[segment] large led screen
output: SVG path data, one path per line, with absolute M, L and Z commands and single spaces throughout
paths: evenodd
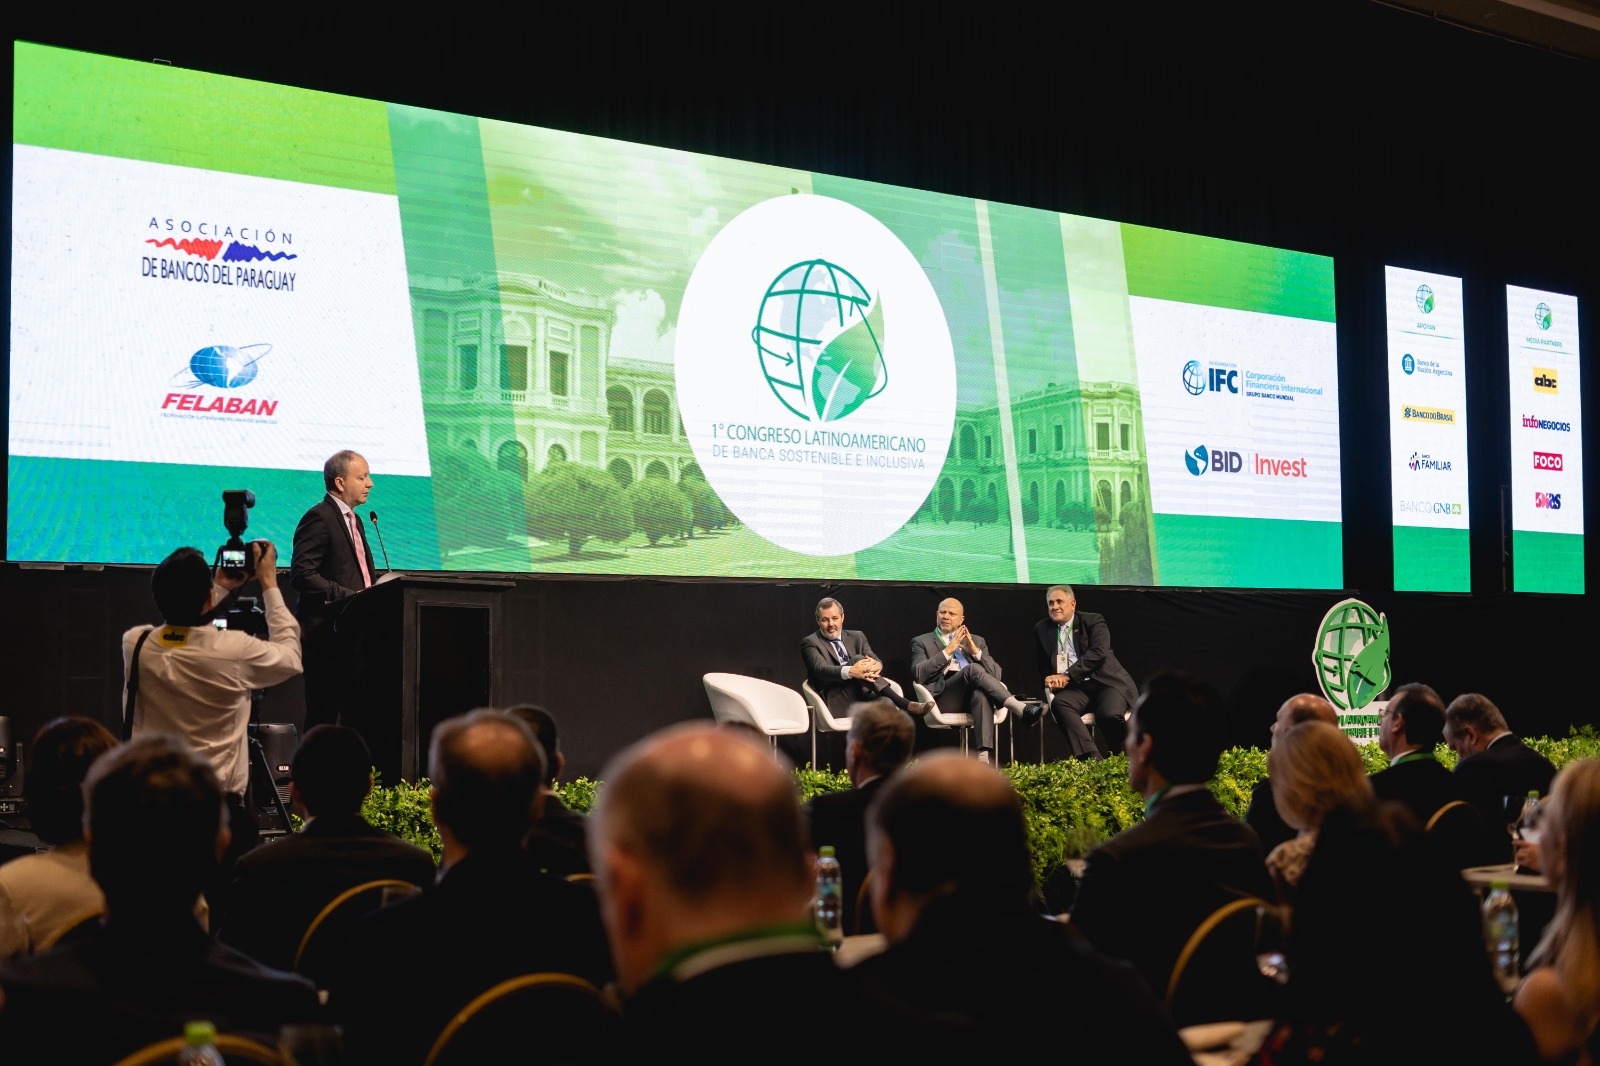
M 1400 590 L 1470 592 L 1466 366 L 1465 362 L 1463 286 L 1460 278 L 1389 266 L 1385 270 L 1388 337 L 1388 376 L 1395 589 Z
M 323 459 L 348 446 L 370 459 L 390 559 L 395 568 L 696 576 L 1334 588 L 1343 584 L 1333 262 L 1325 257 L 21 44 L 16 49 L 8 558 L 153 562 L 177 544 L 217 542 L 222 488 L 251 488 L 259 497 L 250 532 L 287 543 L 297 517 L 320 497 Z
M 1507 309 L 1512 505 L 1513 584 L 1517 592 L 1583 593 L 1584 588 L 1581 394 L 1577 297 L 1507 285 Z

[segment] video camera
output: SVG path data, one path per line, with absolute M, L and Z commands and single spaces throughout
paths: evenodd
M 244 578 L 254 573 L 261 551 L 260 542 L 245 543 L 240 536 L 248 527 L 248 510 L 254 507 L 256 502 L 255 494 L 248 490 L 225 490 L 222 494 L 224 505 L 224 523 L 230 534 L 229 540 L 217 550 L 217 566 L 230 578 Z

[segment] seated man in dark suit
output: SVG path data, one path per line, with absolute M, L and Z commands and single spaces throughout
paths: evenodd
M 292 969 L 300 941 L 317 914 L 340 893 L 359 884 L 384 879 L 408 881 L 422 888 L 432 883 L 437 871 L 431 854 L 369 824 L 358 812 L 372 787 L 370 752 L 360 735 L 349 727 L 322 725 L 311 728 L 291 759 L 291 795 L 305 822 L 300 833 L 246 854 L 236 863 L 221 932 L 222 939 L 269 966 Z
M 1187 938 L 1214 909 L 1244 895 L 1270 900 L 1274 895 L 1258 839 L 1250 828 L 1227 813 L 1205 785 L 1219 763 L 1225 722 L 1220 696 L 1212 686 L 1170 673 L 1150 680 L 1131 718 L 1127 744 L 1129 782 L 1146 800 L 1145 820 L 1105 842 L 1090 853 L 1072 912 L 1072 921 L 1096 947 L 1111 957 L 1130 960 L 1155 994 L 1164 996 L 1175 962 Z
M 976 750 L 981 761 L 994 762 L 996 735 L 994 716 L 995 709 L 1004 705 L 1015 718 L 1028 714 L 1028 704 L 1012 694 L 1001 681 L 1001 670 L 982 637 L 970 633 L 965 625 L 964 608 L 959 600 L 947 597 L 938 604 L 935 631 L 917 636 L 912 643 L 912 670 L 915 681 L 925 687 L 946 713 L 969 713 L 972 717 L 976 733 Z M 1042 712 L 1042 705 L 1032 712 L 1035 717 Z
M 846 754 L 846 769 L 853 787 L 848 790 L 817 795 L 804 807 L 810 823 L 809 839 L 813 847 L 834 846 L 841 870 L 843 901 L 843 929 L 846 934 L 877 931 L 869 913 L 859 914 L 855 904 L 868 870 L 865 821 L 867 807 L 887 779 L 910 759 L 916 733 L 911 718 L 886 701 L 858 705 L 851 718 Z
M 812 1003 L 825 1013 L 828 1032 L 849 1035 L 851 1055 L 885 1056 L 881 1061 L 924 1061 L 937 1027 L 920 1029 L 864 991 L 823 952 L 810 912 L 814 886 L 794 784 L 788 771 L 761 744 L 698 722 L 664 730 L 623 751 L 606 769 L 590 835 L 591 858 L 620 988 L 624 994 L 624 1040 L 616 1062 L 725 1063 L 755 1059 L 787 1063 L 813 1060 L 816 1043 L 783 1035 L 784 1018 Z
M 1192 1061 L 1153 994 L 1129 966 L 1106 959 L 1063 924 L 1038 915 L 1030 906 L 1034 877 L 1020 799 L 1011 784 L 996 771 L 948 752 L 937 752 L 889 780 L 868 810 L 873 875 L 869 890 L 890 948 L 858 964 L 855 973 L 863 980 L 930 1013 L 959 1016 L 993 1037 L 1030 1030 L 1044 1017 L 1058 1031 L 1071 1032 L 1071 1059 L 1086 1063 L 1188 1064 Z
M 1287 824 L 1278 811 L 1272 794 L 1270 777 L 1263 777 L 1253 787 L 1244 820 L 1257 833 L 1264 854 L 1296 836 L 1298 832 Z M 1314 694 L 1302 693 L 1290 698 L 1280 706 L 1270 730 L 1274 744 L 1279 735 L 1295 725 L 1314 720 L 1337 726 L 1337 712 L 1325 698 Z
M 552 715 L 544 708 L 531 704 L 520 704 L 507 708 L 506 712 L 522 720 L 534 734 L 545 754 L 546 768 L 541 790 L 543 798 L 543 814 L 533 821 L 524 845 L 537 866 L 546 873 L 561 877 L 590 873 L 586 844 L 588 818 L 566 806 L 553 786 L 564 768 L 564 757 L 560 751 L 557 725 Z
M 1137 687 L 1112 651 L 1109 629 L 1101 615 L 1077 611 L 1075 594 L 1069 585 L 1056 585 L 1047 590 L 1047 617 L 1035 625 L 1036 664 L 1050 697 L 1049 711 L 1068 741 L 1072 755 L 1092 758 L 1123 750 L 1126 717 L 1138 695 Z M 1101 738 L 1097 747 L 1081 721 L 1085 713 L 1092 713 Z M 1037 716 L 1024 715 L 1025 724 L 1033 724 Z
M 209 1020 L 220 1030 L 272 1040 L 283 1022 L 315 1021 L 320 1013 L 313 987 L 303 979 L 266 968 L 235 950 L 210 940 L 193 915 L 195 902 L 228 844 L 224 797 L 211 768 L 179 738 L 151 733 L 99 757 L 86 779 L 90 871 L 104 892 L 108 915 L 105 926 L 85 939 L 0 966 L 0 1045 L 8 1062 L 113 1062 L 152 1042 L 181 1034 L 186 1021 Z
M 1556 772 L 1552 763 L 1511 733 L 1501 710 L 1484 695 L 1469 692 L 1456 697 L 1446 709 L 1443 738 L 1459 758 L 1453 775 L 1465 797 L 1477 807 L 1484 821 L 1486 837 L 1494 841 L 1494 862 L 1508 862 L 1509 840 L 1500 834 L 1508 823 L 1505 797 L 1525 797 L 1531 792 L 1547 798 Z
M 845 630 L 842 605 L 835 599 L 826 596 L 817 605 L 815 617 L 819 629 L 803 638 L 801 651 L 809 685 L 826 703 L 836 717 L 848 717 L 852 704 L 884 698 L 900 709 L 917 716 L 926 714 L 933 704 L 910 703 L 881 676 L 882 664 L 873 651 L 864 633 L 858 630 Z
M 431 736 L 429 765 L 433 816 L 443 841 L 443 870 L 435 887 L 367 916 L 354 926 L 345 954 L 348 966 L 330 982 L 330 1007 L 344 1020 L 346 1046 L 351 1063 L 421 1063 L 452 1016 L 479 994 L 509 978 L 542 971 L 564 972 L 604 985 L 611 973 L 593 892 L 540 872 L 521 845 L 540 804 L 545 761 L 536 740 L 520 720 L 497 711 L 480 710 L 439 724 Z
M 1377 799 L 1397 801 L 1406 806 L 1421 826 L 1426 826 L 1433 815 L 1450 803 L 1465 798 L 1459 780 L 1436 761 L 1434 752 L 1444 733 L 1445 705 L 1435 690 L 1424 684 L 1412 683 L 1401 686 L 1389 700 L 1380 717 L 1378 744 L 1391 761 L 1389 767 L 1370 778 Z

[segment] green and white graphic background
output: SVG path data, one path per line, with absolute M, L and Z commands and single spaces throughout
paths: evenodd
M 221 489 L 248 486 L 259 496 L 250 531 L 287 543 L 298 515 L 321 494 L 320 459 L 346 445 L 369 456 L 392 564 L 420 569 L 1006 582 L 1043 580 L 1250 587 L 1337 587 L 1342 583 L 1332 260 L 1316 256 L 20 44 L 15 49 L 12 379 L 8 559 L 154 562 L 176 544 L 219 541 Z M 700 256 L 730 221 L 760 203 L 800 193 L 840 202 L 875 218 L 925 276 L 942 315 L 954 364 L 954 414 L 925 499 L 888 535 L 847 554 L 809 554 L 778 546 L 743 524 L 703 477 L 679 415 L 679 365 L 678 316 Z M 195 258 L 143 243 L 151 217 L 290 229 L 296 260 L 255 265 L 295 270 L 295 290 L 226 287 L 144 275 L 143 257 Z M 231 393 L 280 399 L 274 423 L 160 418 L 175 375 L 201 347 L 272 343 L 255 381 Z M 1192 359 L 1271 374 L 1294 398 L 1189 393 L 1183 370 Z M 882 393 L 828 426 L 845 432 L 894 407 L 897 384 L 918 374 L 920 351 L 891 328 L 881 349 L 889 375 Z M 1189 474 L 1184 455 L 1198 443 L 1242 453 L 1242 470 Z M 748 339 L 760 309 L 739 298 L 726 307 L 727 328 Z M 769 407 L 739 412 L 751 422 L 807 426 L 769 393 Z M 838 474 L 865 499 L 887 473 L 865 466 Z M 755 344 L 712 374 L 762 376 Z M 1307 460 L 1303 478 L 1258 473 L 1255 459 Z M 65 173 L 82 195 L 52 198 L 38 182 Z M 813 500 L 791 498 L 765 504 L 814 509 Z
M 1507 285 L 1507 314 L 1512 491 L 1513 581 L 1516 592 L 1582 593 L 1584 589 L 1582 434 L 1578 302 L 1575 296 Z M 1535 452 L 1562 456 L 1561 471 L 1534 468 Z M 1557 385 L 1553 390 L 1537 388 L 1533 383 L 1540 370 L 1554 372 Z M 1565 431 L 1527 426 L 1524 418 L 1567 426 Z M 1559 496 L 1560 508 L 1537 506 L 1541 493 L 1548 504 L 1551 493 Z

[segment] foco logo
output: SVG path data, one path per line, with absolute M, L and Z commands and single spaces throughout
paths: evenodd
M 1562 453 L 1548 453 L 1536 451 L 1533 454 L 1533 468 L 1540 470 L 1558 472 L 1564 470 L 1564 459 Z

